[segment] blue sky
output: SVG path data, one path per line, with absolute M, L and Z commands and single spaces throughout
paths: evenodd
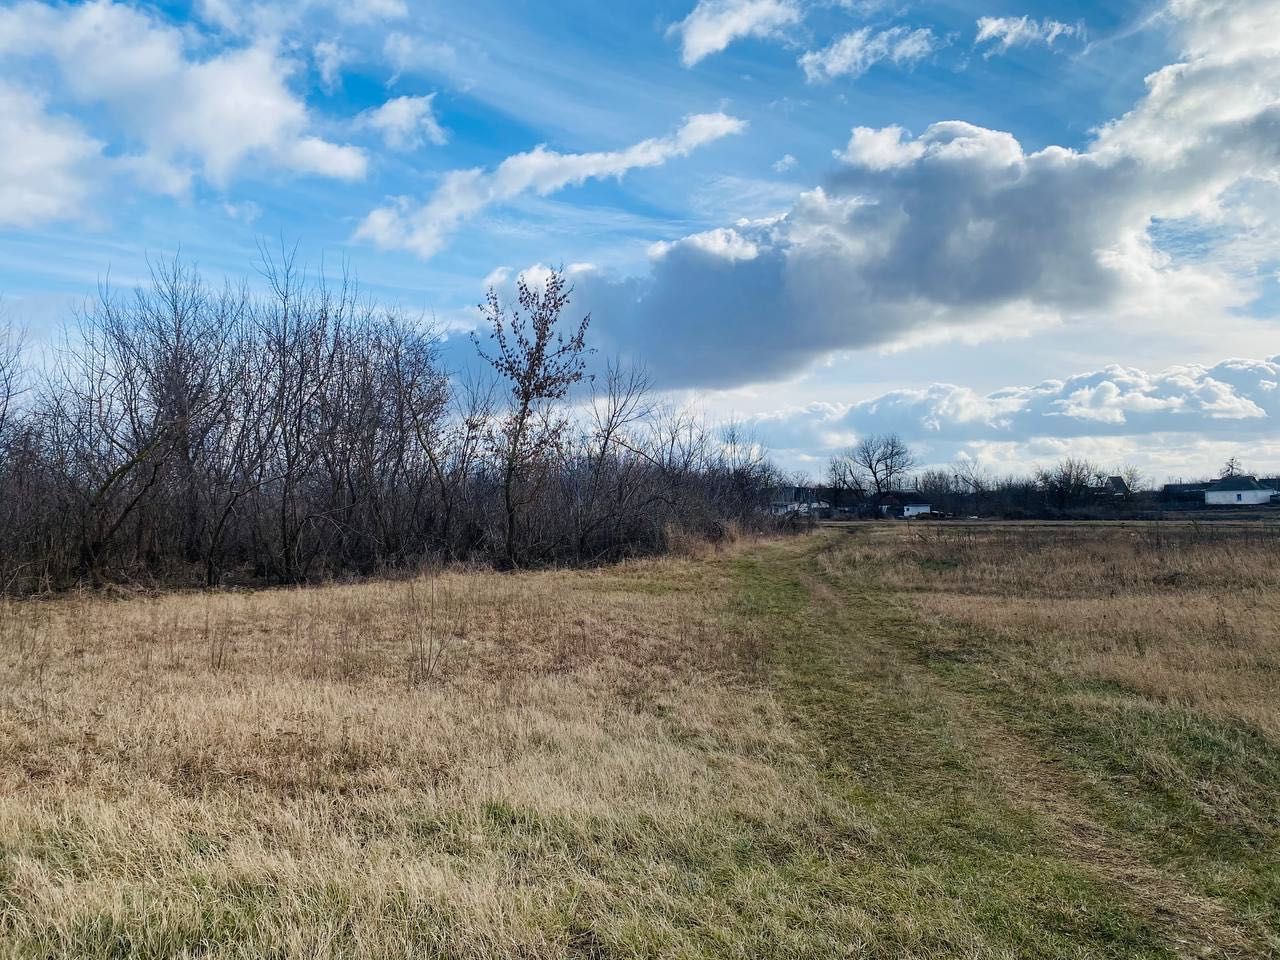
M 715 416 L 748 418 L 787 465 L 817 471 L 831 450 L 867 429 L 900 429 L 935 462 L 978 457 L 995 469 L 1018 469 L 1068 453 L 1139 464 L 1158 478 L 1207 472 L 1236 452 L 1258 469 L 1280 469 L 1280 314 L 1275 217 L 1280 211 L 1280 0 L 1179 0 L 1099 3 L 684 0 L 623 4 L 432 0 L 58 4 L 0 3 L 0 139 L 23 146 L 0 159 L 0 310 L 40 340 L 105 276 L 125 287 L 145 274 L 147 258 L 181 251 L 210 275 L 250 276 L 260 241 L 295 243 L 312 266 L 350 264 L 368 293 L 461 330 L 486 286 L 542 264 L 574 265 L 580 308 L 592 310 L 601 351 L 645 362 L 660 385 Z

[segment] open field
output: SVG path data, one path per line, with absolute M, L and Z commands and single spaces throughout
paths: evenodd
M 737 544 L 718 552 L 573 572 L 445 572 L 413 580 L 273 591 L 131 597 L 77 596 L 0 607 L 0 957 L 1266 957 L 1280 952 L 1280 530 L 1259 525 L 916 524 L 850 524 L 790 540 Z

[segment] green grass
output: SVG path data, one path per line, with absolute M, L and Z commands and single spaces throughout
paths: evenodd
M 836 629 L 809 622 L 787 650 L 801 720 L 820 717 L 813 731 L 858 788 L 874 785 L 863 801 L 874 815 L 888 807 L 912 814 L 896 826 L 895 849 L 910 849 L 922 825 L 942 813 L 937 804 L 910 798 L 946 796 L 949 812 L 930 833 L 939 870 L 953 874 L 961 863 L 981 874 L 1000 867 L 984 854 L 999 848 L 1030 874 L 1057 871 L 1065 892 L 1076 877 L 1104 897 L 1090 948 L 1104 952 L 1177 950 L 1201 955 L 1280 956 L 1280 745 L 1250 726 L 1156 701 L 1116 682 L 1073 680 L 1034 662 L 1034 648 L 986 643 L 961 625 L 927 621 L 914 612 L 908 598 L 878 588 L 874 569 L 832 583 L 839 596 L 824 613 Z M 1101 833 L 1144 877 L 1128 884 L 1125 870 L 1101 869 L 1072 844 L 1056 846 L 1044 828 L 1055 819 L 1023 803 L 1018 818 L 1001 813 L 1004 798 L 983 772 L 980 746 L 992 737 L 1013 738 L 1052 774 L 1047 788 Z M 1013 929 L 1000 914 L 1010 907 L 1017 916 L 1053 922 L 1017 896 L 1022 883 L 1036 883 L 1030 875 L 1011 883 L 1012 899 L 995 909 L 998 930 Z M 1022 955 L 1033 955 L 1044 946 L 1025 940 L 1006 944 Z M 1170 943 L 1168 927 L 1182 923 L 1177 944 Z M 1092 913 L 1099 905 L 1081 899 L 1080 909 Z M 927 558 L 918 567 L 931 573 Z
M 744 616 L 771 618 L 778 633 L 776 682 L 792 709 L 792 721 L 802 727 L 829 789 L 860 811 L 872 826 L 869 843 L 832 865 L 843 875 L 843 883 L 875 921 L 862 953 L 869 956 L 1175 956 L 1157 923 L 1087 867 L 1056 849 L 1051 833 L 1033 812 L 1019 808 L 984 776 L 979 762 L 956 735 L 955 724 L 919 671 L 907 668 L 918 630 L 900 608 L 882 595 L 836 583 L 833 595 L 814 597 L 810 588 L 820 575 L 811 559 L 787 545 L 737 563 Z
M 1043 756 L 1073 773 L 1079 796 L 1103 825 L 1125 838 L 1155 866 L 1185 879 L 1197 892 L 1229 902 L 1239 922 L 1248 929 L 1259 954 L 1280 950 L 1280 746 L 1247 725 L 1223 721 L 1169 704 L 1157 704 L 1117 683 L 1078 683 L 1049 676 L 999 680 L 1019 675 L 988 670 L 990 663 L 979 656 L 957 669 L 941 671 L 947 682 L 990 704 L 1008 728 L 1027 738 Z

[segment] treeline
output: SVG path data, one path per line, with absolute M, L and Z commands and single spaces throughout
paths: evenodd
M 969 459 L 947 468 L 931 468 L 915 474 L 919 462 L 914 452 L 898 434 L 869 435 L 829 459 L 825 485 L 819 488 L 820 495 L 839 510 L 872 517 L 881 515 L 880 504 L 907 495 L 928 503 L 938 513 L 1015 519 L 1081 516 L 1105 516 L 1155 507 L 1149 481 L 1135 468 L 1127 466 L 1109 470 L 1086 458 L 1067 457 L 1054 464 L 1023 474 L 998 474 Z
M 949 513 L 1013 519 L 1036 519 L 1105 517 L 1151 510 L 1155 505 L 1149 482 L 1137 469 L 1128 466 L 1109 470 L 1086 458 L 1067 457 L 1052 465 L 1023 474 L 1014 473 L 1001 475 L 987 470 L 973 462 L 964 462 L 951 470 L 926 470 L 918 479 L 920 489 L 936 500 L 939 509 Z
M 463 376 L 444 367 L 436 331 L 360 299 L 351 283 L 309 282 L 291 256 L 266 260 L 262 295 L 230 284 L 215 289 L 178 261 L 154 268 L 150 286 L 122 296 L 105 288 L 38 363 L 7 328 L 0 353 L 0 591 L 28 592 L 110 582 L 219 584 L 228 580 L 288 583 L 459 559 L 517 565 L 594 562 L 663 551 L 674 537 L 716 537 L 730 525 L 765 524 L 774 471 L 756 446 L 732 429 L 714 433 L 691 414 L 654 403 L 643 372 L 612 367 L 595 379 L 586 374 L 588 318 L 565 326 L 570 290 L 558 273 L 536 288 L 520 282 L 518 302 L 507 307 L 491 292 L 484 306 L 487 337 L 475 340 L 490 376 Z

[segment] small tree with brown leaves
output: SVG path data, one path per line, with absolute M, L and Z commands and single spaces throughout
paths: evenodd
M 508 412 L 490 435 L 491 446 L 501 465 L 501 482 L 505 518 L 504 551 L 506 562 L 514 567 L 519 561 L 518 538 L 521 516 L 537 491 L 539 468 L 558 447 L 569 421 L 554 407 L 567 396 L 571 388 L 585 377 L 585 337 L 591 316 L 587 315 L 567 333 L 560 328 L 560 318 L 570 301 L 573 289 L 559 270 L 550 272 L 541 291 L 530 285 L 523 275 L 518 280 L 516 306 L 505 307 L 492 287 L 480 308 L 490 329 L 488 352 L 474 332 L 471 337 L 481 357 L 510 385 Z

